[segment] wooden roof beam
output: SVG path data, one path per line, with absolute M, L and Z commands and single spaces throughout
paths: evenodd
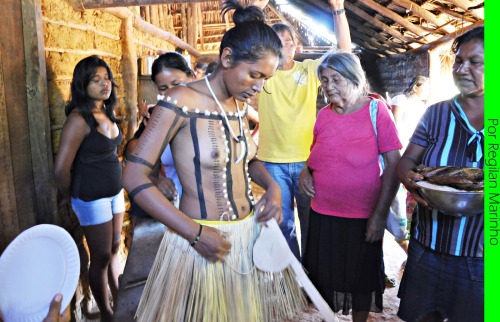
M 114 7 L 144 6 L 154 5 L 159 4 L 189 3 L 204 2 L 209 0 L 70 0 L 74 9 L 77 11 L 84 11 L 88 9 L 100 9 Z
M 467 0 L 446 0 L 450 3 L 470 14 L 475 17 L 480 19 L 484 19 L 484 14 L 482 11 L 476 10 L 469 10 L 469 7 L 473 7 L 478 2 L 471 3 L 471 1 Z
M 382 15 L 392 20 L 402 26 L 406 29 L 419 36 L 424 36 L 426 32 L 418 26 L 408 21 L 393 11 L 387 8 L 372 0 L 359 0 L 358 3 L 361 3 L 366 6 L 376 11 Z
M 414 49 L 409 52 L 417 53 L 426 51 L 430 51 L 444 44 L 454 40 L 456 38 L 462 35 L 468 31 L 472 29 L 477 27 L 484 26 L 484 20 L 480 20 L 475 23 L 447 35 L 442 37 L 439 39 L 435 41 L 415 49 Z
M 392 55 L 394 53 L 388 53 L 385 51 L 379 49 L 379 48 L 372 46 L 374 45 L 369 44 L 366 42 L 357 37 L 356 34 L 353 34 L 352 37 L 353 42 L 359 45 L 363 49 L 367 51 L 383 57 Z
M 283 21 L 287 22 L 290 26 L 293 26 L 293 24 L 282 14 L 281 13 L 272 3 L 268 3 L 267 7 L 280 19 Z M 299 38 L 299 41 L 303 44 L 307 44 L 308 42 L 307 40 L 302 37 L 301 33 L 300 33 L 296 31 L 296 36 L 300 37 Z
M 437 26 L 442 26 L 442 29 L 449 33 L 455 31 L 455 27 L 454 29 L 453 26 L 447 25 L 446 26 L 447 22 L 440 18 L 436 16 L 432 13 L 418 5 L 412 1 L 408 0 L 392 0 L 394 4 L 396 4 L 404 8 L 410 12 L 412 12 L 419 17 Z
M 377 19 L 371 16 L 364 11 L 360 9 L 356 6 L 348 2 L 345 2 L 344 5 L 347 10 L 357 15 L 369 23 L 373 25 L 394 37 L 400 40 L 405 43 L 409 43 L 413 42 L 424 43 L 421 41 L 416 39 L 408 38 L 404 36 L 400 33 L 384 23 Z
M 355 20 L 351 20 L 349 23 L 351 27 L 354 27 L 357 32 L 363 34 L 367 36 L 370 35 L 370 36 L 375 38 L 378 42 L 383 43 L 391 42 L 394 47 L 399 47 L 406 50 L 411 49 L 406 45 L 405 44 L 393 41 L 381 35 L 382 34 L 378 32 L 374 30 L 373 30 L 369 24 L 360 23 Z
M 405 43 L 416 41 L 409 38 L 404 37 L 403 35 L 394 29 L 380 21 L 367 13 L 356 6 L 346 1 L 344 4 L 345 9 L 355 14 L 360 17 L 368 23 L 380 29 Z M 326 5 L 322 2 L 317 0 L 312 0 L 310 1 L 327 12 L 331 12 L 331 7 Z
M 433 8 L 440 11 L 441 12 L 446 15 L 450 18 L 459 21 L 468 21 L 473 23 L 477 20 L 469 16 L 453 10 L 451 10 L 436 3 L 431 3 L 429 2 L 425 4 L 425 5 Z
M 145 21 L 138 15 L 133 13 L 130 9 L 126 8 L 103 8 L 105 9 L 100 9 L 100 11 L 113 15 L 123 20 L 123 19 L 132 18 L 134 27 L 139 30 L 146 33 L 165 40 L 169 42 L 175 46 L 188 51 L 189 53 L 197 58 L 201 56 L 201 53 L 197 50 L 171 33 L 166 31 L 151 24 Z
M 355 33 L 358 38 L 371 45 L 376 48 L 382 49 L 386 51 L 387 52 L 391 52 L 391 54 L 396 53 L 401 53 L 398 50 L 383 43 L 380 43 L 375 40 L 372 38 L 361 33 L 355 31 L 352 33 Z

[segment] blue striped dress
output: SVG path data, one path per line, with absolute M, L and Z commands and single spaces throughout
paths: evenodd
M 427 166 L 454 166 L 484 168 L 484 129 L 477 131 L 469 122 L 462 108 L 455 99 L 440 102 L 429 107 L 417 126 L 410 142 L 426 148 L 421 163 Z M 483 257 L 484 233 L 483 213 L 469 217 L 456 217 L 445 215 L 435 209 L 431 210 L 418 206 L 413 235 L 421 244 L 440 253 L 457 256 L 478 257 Z

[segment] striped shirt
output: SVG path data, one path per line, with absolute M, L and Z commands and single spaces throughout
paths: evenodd
M 421 119 L 410 140 L 413 143 L 426 148 L 421 163 L 427 166 L 452 166 L 484 168 L 484 129 L 477 131 L 469 122 L 463 110 L 455 99 L 440 102 L 429 107 Z M 484 225 L 483 221 L 484 213 L 469 217 L 456 217 L 445 215 L 435 209 L 431 210 L 421 207 L 417 207 L 416 224 L 414 228 L 413 236 L 421 243 L 437 252 L 456 256 L 483 257 L 484 235 Z

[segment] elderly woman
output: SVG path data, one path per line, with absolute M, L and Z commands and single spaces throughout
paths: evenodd
M 321 85 L 330 103 L 319 112 L 314 129 L 314 137 L 307 165 L 301 173 L 299 187 L 303 194 L 312 197 L 308 238 L 303 262 L 311 280 L 335 312 L 341 310 L 346 316 L 352 308 L 353 321 L 367 321 L 369 311 L 381 312 L 384 287 L 384 275 L 381 269 L 383 236 L 390 204 L 394 198 L 398 184 L 395 170 L 401 146 L 394 123 L 387 107 L 383 102 L 371 99 L 366 92 L 366 79 L 358 58 L 351 53 L 335 53 L 325 57 L 317 69 Z M 380 154 L 384 157 L 385 169 L 382 175 L 379 163 Z M 371 107 L 376 112 L 372 121 L 370 111 Z
M 484 316 L 483 291 L 483 213 L 470 217 L 452 217 L 430 208 L 427 202 L 417 193 L 417 186 L 414 182 L 424 178 L 412 170 L 421 163 L 427 166 L 451 166 L 484 168 L 483 152 L 484 104 L 484 27 L 471 30 L 454 41 L 452 49 L 455 54 L 455 61 L 452 69 L 454 81 L 460 92 L 457 96 L 429 107 L 421 119 L 397 168 L 398 177 L 419 203 L 414 219 L 412 238 L 409 247 L 408 261 L 399 291 L 401 302 L 398 314 L 403 320 L 412 321 L 433 311 L 438 311 L 451 321 L 482 321 Z

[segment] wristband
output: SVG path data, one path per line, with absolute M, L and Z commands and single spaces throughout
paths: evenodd
M 200 224 L 200 227 L 197 235 L 193 242 L 189 245 L 193 247 L 200 241 L 200 236 L 201 236 L 203 225 Z
M 334 10 L 332 13 L 334 16 L 343 14 L 345 13 L 345 9 L 343 8 L 344 9 Z

